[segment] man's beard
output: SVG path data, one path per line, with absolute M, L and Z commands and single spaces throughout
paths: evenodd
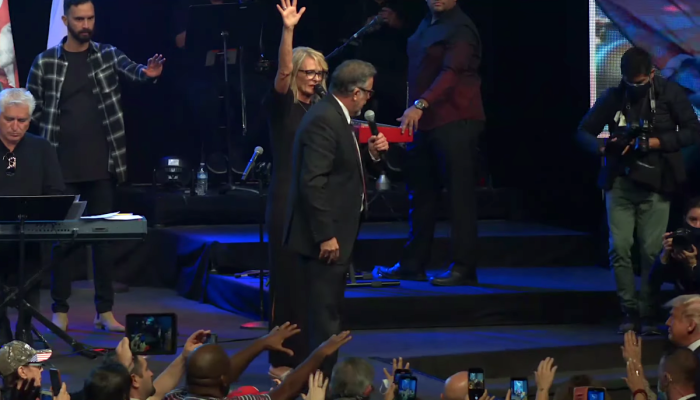
M 93 31 L 87 29 L 77 32 L 68 26 L 68 31 L 72 38 L 79 42 L 80 43 L 87 43 L 91 41 L 93 35 Z M 83 35 L 86 34 L 88 35 Z

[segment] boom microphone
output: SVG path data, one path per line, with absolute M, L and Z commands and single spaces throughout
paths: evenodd
M 384 21 L 381 17 L 377 15 L 372 20 L 353 35 L 349 40 L 349 41 L 358 39 L 367 34 L 375 31 L 379 29 L 384 22 Z
M 243 173 L 242 178 L 241 177 L 242 181 L 246 180 L 249 174 L 255 165 L 256 161 L 259 156 L 263 154 L 263 148 L 259 146 L 257 146 L 254 150 L 253 154 Z
M 320 98 L 324 98 L 325 97 L 327 93 L 325 89 L 321 84 L 317 84 L 316 86 L 315 84 L 314 90 L 315 94 L 319 96 Z

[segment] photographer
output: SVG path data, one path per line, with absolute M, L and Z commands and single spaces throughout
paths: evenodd
M 643 334 L 656 334 L 656 328 L 651 320 L 653 311 L 648 280 L 653 262 L 661 250 L 661 240 L 667 225 L 670 206 L 669 197 L 685 180 L 685 169 L 680 149 L 696 143 L 700 134 L 700 123 L 683 88 L 655 74 L 650 54 L 641 48 L 633 47 L 625 52 L 621 60 L 622 79 L 618 87 L 608 89 L 597 101 L 581 122 L 577 134 L 577 141 L 594 155 L 606 157 L 605 164 L 600 173 L 599 182 L 606 194 L 606 205 L 609 228 L 609 260 L 615 275 L 617 290 L 625 317 L 619 327 L 620 333 L 641 328 Z M 639 299 L 636 294 L 634 273 L 631 257 L 636 232 L 640 250 L 640 271 L 642 282 Z M 608 125 L 611 136 L 604 147 L 600 146 L 596 136 Z
M 697 266 L 698 247 L 700 249 L 700 198 L 694 198 L 690 203 L 685 215 L 684 227 L 674 232 L 665 233 L 663 240 L 663 249 L 653 265 L 649 280 L 651 294 L 654 305 L 659 305 L 659 296 L 663 283 L 673 283 L 679 295 L 700 293 L 700 270 Z

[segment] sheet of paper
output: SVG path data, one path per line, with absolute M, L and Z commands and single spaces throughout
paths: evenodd
M 119 214 L 105 219 L 112 221 L 123 221 L 138 220 L 143 218 L 143 217 L 139 215 L 127 214 Z
M 119 212 L 112 212 L 114 213 L 109 213 L 100 215 L 90 216 L 84 216 L 80 218 L 82 219 L 92 220 L 95 219 L 107 219 L 111 217 L 113 217 L 119 214 Z

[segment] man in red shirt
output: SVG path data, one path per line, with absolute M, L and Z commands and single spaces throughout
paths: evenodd
M 470 18 L 461 11 L 456 0 L 428 0 L 430 12 L 408 41 L 409 71 L 409 97 L 412 104 L 399 119 L 403 130 L 415 135 L 408 149 L 407 181 L 410 193 L 411 211 L 411 232 L 401 260 L 392 268 L 383 268 L 379 271 L 383 277 L 391 279 L 426 280 L 425 270 L 429 261 L 435 226 L 439 196 L 444 186 L 448 191 L 452 223 L 452 263 L 449 270 L 431 280 L 432 284 L 440 286 L 467 285 L 477 283 L 476 266 L 477 219 L 475 190 L 477 183 L 477 140 L 484 127 L 484 114 L 481 96 L 481 80 L 478 71 L 481 60 L 481 41 L 476 27 Z

